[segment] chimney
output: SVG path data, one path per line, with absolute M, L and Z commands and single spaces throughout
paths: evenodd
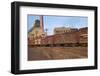
M 42 32 L 44 32 L 44 28 L 43 21 L 43 16 L 41 14 L 40 19 L 40 26 L 42 30 Z

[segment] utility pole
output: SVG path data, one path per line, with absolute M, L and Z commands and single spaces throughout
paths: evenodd
M 46 27 L 45 31 L 47 36 L 48 29 Z

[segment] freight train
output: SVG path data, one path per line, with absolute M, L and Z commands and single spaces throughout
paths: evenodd
M 41 38 L 41 44 L 35 44 L 31 46 L 36 46 L 43 47 L 43 46 L 47 47 L 51 46 L 49 47 L 56 46 L 54 47 L 59 46 L 70 47 L 74 47 L 78 46 L 87 47 L 88 45 L 87 46 L 88 39 L 87 32 L 87 28 L 83 28 L 72 32 L 68 32 L 60 34 L 56 34 L 49 36 L 47 36 L 43 38 Z

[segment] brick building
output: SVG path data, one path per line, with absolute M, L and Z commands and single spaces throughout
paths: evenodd
M 64 27 L 58 27 L 54 29 L 54 34 L 60 34 L 69 32 L 78 31 L 78 29 L 76 28 Z

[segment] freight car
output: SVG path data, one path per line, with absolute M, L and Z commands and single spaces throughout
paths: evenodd
M 81 29 L 80 29 L 76 31 L 63 33 L 61 34 L 56 34 L 44 37 L 45 38 L 41 38 L 41 44 L 34 44 L 34 46 L 40 46 L 38 47 L 47 46 L 51 46 L 49 47 L 54 46 L 56 47 L 57 46 L 72 47 L 80 46 L 85 47 L 89 45 L 87 45 L 88 39 L 87 32 L 87 28 L 83 28 Z
M 73 32 L 60 34 L 49 36 L 48 36 L 41 40 L 41 45 L 44 46 L 42 45 L 47 46 L 66 46 L 70 47 L 75 46 L 87 46 L 87 36 L 86 38 L 85 34 L 79 34 L 79 32 L 77 31 L 75 32 Z

